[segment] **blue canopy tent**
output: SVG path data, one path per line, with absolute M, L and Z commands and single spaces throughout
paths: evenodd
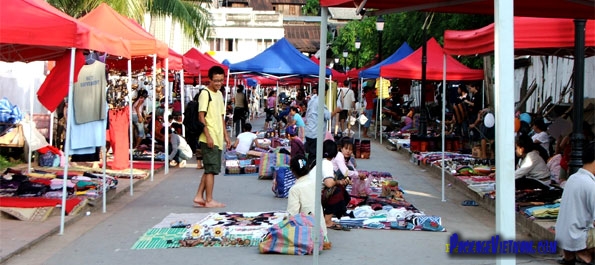
M 414 51 L 408 44 L 407 42 L 404 42 L 394 53 L 384 60 L 377 64 L 371 67 L 360 72 L 359 75 L 360 79 L 365 78 L 380 78 L 380 68 L 385 65 L 389 65 L 397 62 L 403 59 L 413 53 Z M 379 100 L 379 104 L 377 111 L 381 112 L 380 111 L 382 107 L 382 102 L 383 101 Z M 376 119 L 380 121 L 380 125 L 382 122 L 382 116 L 377 114 Z M 382 90 L 378 94 L 378 98 L 380 99 L 383 95 Z M 360 101 L 363 106 L 363 96 Z M 375 128 L 379 123 L 375 121 Z M 382 143 L 382 136 L 379 141 Z M 363 90 L 359 92 L 363 95 Z M 361 139 L 361 132 L 360 137 Z
M 272 75 L 280 77 L 287 76 L 318 76 L 319 70 L 317 64 L 313 62 L 307 57 L 300 52 L 287 41 L 286 38 L 282 38 L 273 45 L 268 48 L 261 53 L 250 59 L 229 65 L 230 72 L 251 72 Z M 326 73 L 327 76 L 331 74 L 330 70 L 327 68 Z
M 360 72 L 359 75 L 360 78 L 376 78 L 380 77 L 380 67 L 387 65 L 392 64 L 399 61 L 415 51 L 409 46 L 407 42 L 404 42 L 397 51 L 396 51 L 390 56 L 381 62 L 371 67 Z

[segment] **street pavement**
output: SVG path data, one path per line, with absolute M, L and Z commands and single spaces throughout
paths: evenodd
M 135 186 L 134 195 L 130 196 L 127 191 L 107 206 L 107 214 L 96 211 L 67 226 L 63 235 L 54 234 L 42 240 L 27 250 L 10 258 L 5 264 L 9 265 L 16 264 L 178 264 L 315 264 L 312 256 L 267 255 L 259 254 L 257 247 L 210 247 L 137 250 L 130 249 L 140 236 L 171 213 L 250 212 L 285 210 L 287 201 L 273 196 L 270 180 L 258 180 L 256 176 L 230 175 L 216 175 L 214 196 L 216 200 L 227 204 L 226 208 L 218 209 L 192 208 L 192 201 L 203 171 L 195 169 L 195 161 L 189 161 L 186 168 L 172 168 L 166 176 L 163 171 L 155 175 L 154 181 L 147 180 Z M 373 140 L 371 159 L 357 159 L 358 169 L 391 172 L 405 191 L 405 199 L 427 214 L 441 216 L 443 225 L 448 232 L 436 232 L 356 229 L 349 231 L 329 230 L 329 237 L 333 245 L 332 250 L 321 252 L 318 262 L 324 264 L 496 264 L 496 256 L 473 256 L 458 257 L 447 254 L 445 245 L 454 231 L 464 238 L 487 240 L 495 233 L 494 215 L 480 207 L 463 207 L 460 203 L 468 198 L 454 188 L 447 186 L 445 203 L 441 199 L 441 181 L 409 161 L 409 156 L 391 151 Z M 557 255 L 541 256 L 517 256 L 517 264 L 556 264 Z M 265 119 L 260 118 L 253 122 L 253 129 L 262 128 Z M 516 238 L 529 240 L 526 235 L 518 234 Z

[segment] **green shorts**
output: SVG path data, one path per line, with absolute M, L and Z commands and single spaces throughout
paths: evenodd
M 216 175 L 220 173 L 221 169 L 222 159 L 222 151 L 216 145 L 212 148 L 208 148 L 207 144 L 203 142 L 200 142 L 200 147 L 202 155 L 204 169 L 204 173 Z

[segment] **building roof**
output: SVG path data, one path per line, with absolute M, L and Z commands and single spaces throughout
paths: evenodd
M 268 0 L 251 0 L 249 4 L 249 6 L 253 8 L 253 10 L 258 11 L 271 11 L 273 10 L 273 6 L 271 2 Z
M 356 14 L 356 8 L 343 8 L 336 7 L 332 8 L 329 8 L 329 13 L 331 18 L 335 20 L 357 20 L 361 18 L 361 16 L 357 15 Z
M 311 53 L 315 53 L 319 49 L 320 43 L 320 25 L 316 24 L 306 24 L 304 25 L 284 25 L 285 32 L 285 36 L 290 43 L 298 50 L 301 52 Z
M 270 2 L 274 4 L 286 4 L 301 5 L 305 5 L 307 2 L 307 0 L 271 0 Z

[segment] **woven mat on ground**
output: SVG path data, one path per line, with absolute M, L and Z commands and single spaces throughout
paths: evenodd
M 133 161 L 133 167 L 134 169 L 138 169 L 147 170 L 151 168 L 151 162 L 149 161 Z M 155 161 L 154 165 L 154 169 L 156 170 L 160 169 L 165 166 L 165 163 L 160 161 Z
M 46 220 L 56 206 L 61 204 L 62 200 L 60 199 L 43 198 L 35 197 L 0 197 L 0 211 L 8 214 L 22 221 L 33 221 L 40 222 Z M 87 199 L 83 198 L 72 198 L 66 200 L 66 214 L 76 214 L 87 204 Z
M 82 175 L 83 172 L 102 173 L 103 171 L 102 167 L 87 166 L 78 164 L 78 165 L 69 167 L 69 171 L 68 176 L 78 175 Z M 130 178 L 130 169 L 116 170 L 106 169 L 106 174 L 114 177 L 123 178 Z M 148 170 L 143 170 L 134 168 L 132 172 L 134 179 L 141 179 L 148 178 L 149 174 Z M 64 169 L 56 167 L 54 168 L 43 168 L 40 170 L 47 172 L 52 172 L 58 175 L 62 175 Z M 76 172 L 76 174 L 73 173 Z
M 270 211 L 272 212 L 255 212 L 235 213 L 229 212 L 211 213 L 207 215 L 202 213 L 176 214 L 171 214 L 166 217 L 159 223 L 145 233 L 132 247 L 132 249 L 153 249 L 166 248 L 220 246 L 258 246 L 269 227 L 283 220 L 288 214 L 285 212 Z

